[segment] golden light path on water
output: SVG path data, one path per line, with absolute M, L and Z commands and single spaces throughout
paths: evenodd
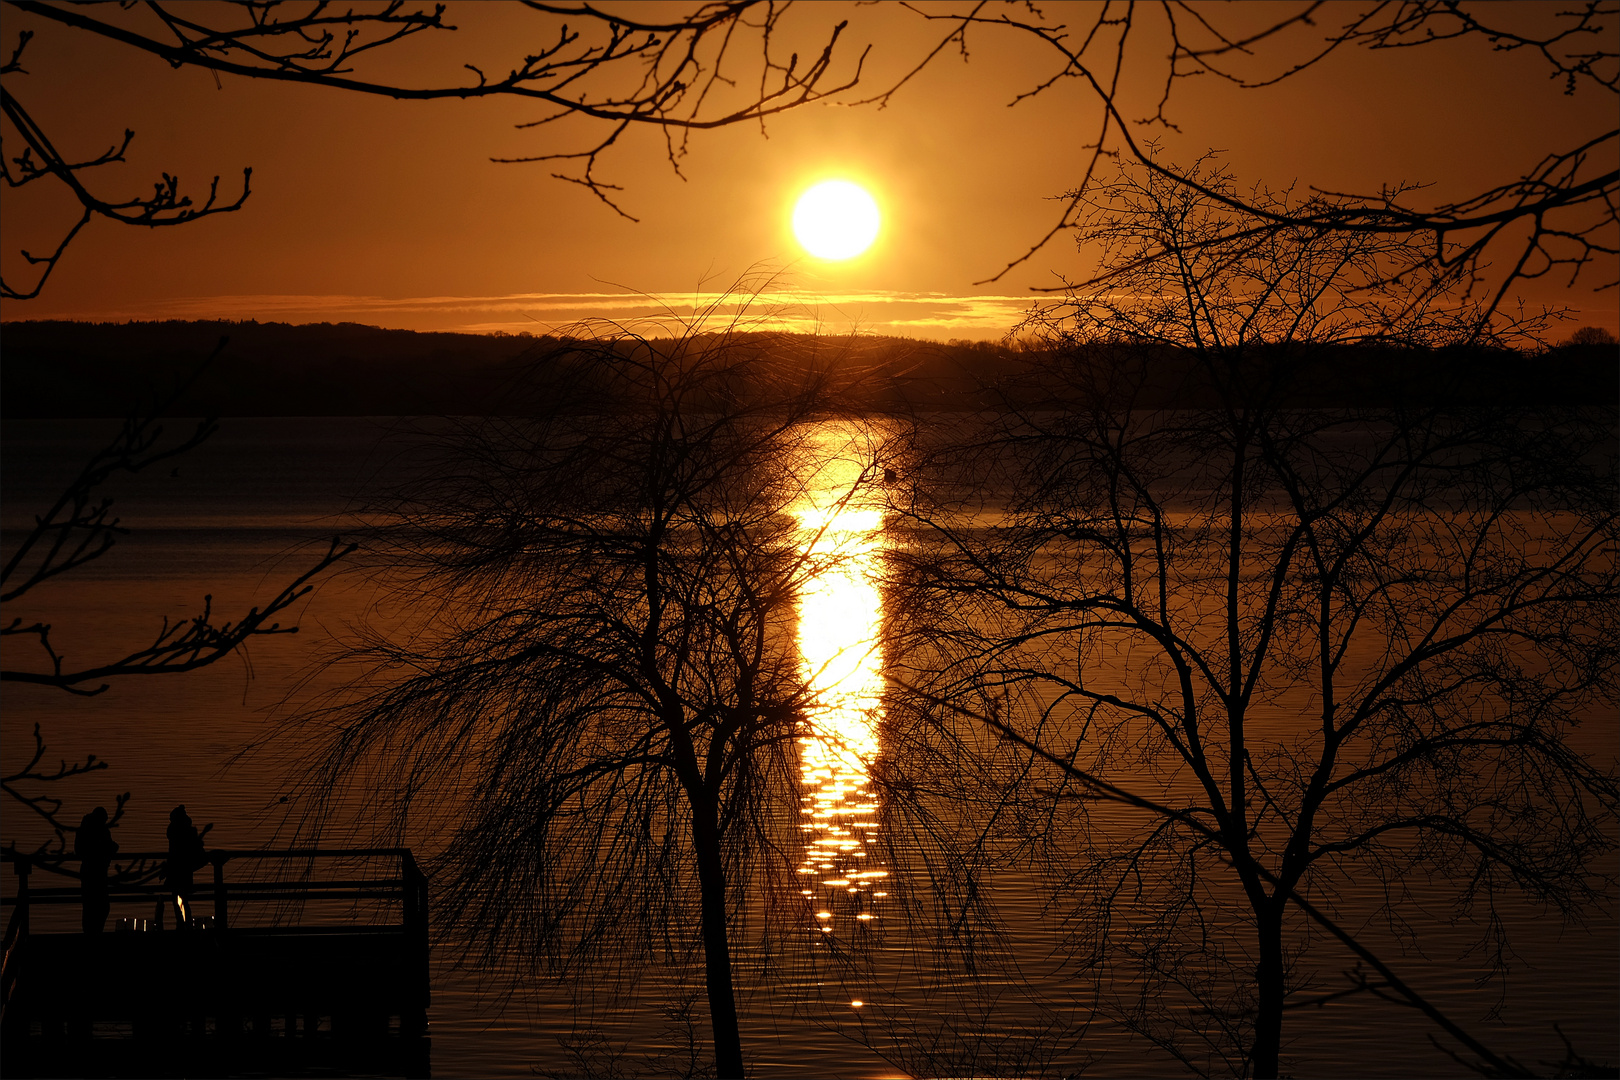
M 869 765 L 877 755 L 882 686 L 881 624 L 883 613 L 877 574 L 883 541 L 881 500 L 870 445 L 851 429 L 830 425 L 812 435 L 812 461 L 797 515 L 814 573 L 799 595 L 798 645 L 805 676 L 816 697 L 800 747 L 805 846 L 799 870 L 802 894 L 810 901 L 820 933 L 833 934 L 875 919 L 874 901 L 884 898 L 886 871 L 876 848 L 876 797 L 870 787 Z

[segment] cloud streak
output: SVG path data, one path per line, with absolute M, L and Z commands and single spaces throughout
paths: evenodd
M 1012 329 L 1037 301 L 1033 296 L 975 295 L 881 291 L 817 294 L 792 290 L 768 290 L 755 293 L 698 292 L 653 294 L 622 292 L 509 294 L 498 296 L 435 296 L 398 298 L 352 295 L 231 295 L 166 299 L 114 310 L 30 311 L 29 317 L 109 321 L 184 319 L 258 320 L 295 323 L 350 322 L 421 331 L 543 333 L 576 329 L 592 322 L 617 324 L 644 332 L 706 315 L 710 321 L 739 318 L 754 328 L 838 334 L 853 332 L 927 338 L 998 338 Z

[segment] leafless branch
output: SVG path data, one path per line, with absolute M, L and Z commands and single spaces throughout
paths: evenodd
M 203 611 L 190 619 L 172 622 L 166 617 L 151 643 L 115 660 L 82 667 L 68 667 L 50 641 L 51 625 L 37 622 L 25 624 L 19 617 L 0 628 L 0 636 L 32 636 L 46 656 L 47 669 L 0 668 L 0 681 L 50 686 L 83 696 L 93 696 L 108 690 L 107 680 L 127 676 L 186 672 L 204 667 L 229 655 L 253 637 L 297 633 L 299 628 L 269 621 L 313 590 L 313 580 L 356 548 L 356 544 L 333 537 L 326 553 L 262 607 L 253 607 L 237 621 L 215 624 L 212 620 L 212 596 L 204 597 Z M 92 689 L 80 688 L 83 683 L 100 683 Z
M 46 771 L 39 768 L 47 750 L 37 721 L 33 731 L 34 750 L 27 764 L 0 779 L 0 788 L 50 827 L 52 831 L 56 853 L 64 853 L 68 846 L 67 838 L 76 828 L 60 817 L 64 800 L 51 794 L 53 787 L 45 791 L 28 790 L 43 785 L 53 785 L 108 768 L 108 763 L 89 753 L 83 762 L 70 764 L 63 759 L 54 770 Z M 109 827 L 116 825 L 123 815 L 130 796 L 129 791 L 117 795 L 115 808 L 108 822 Z M 50 853 L 52 841 L 45 841 L 31 853 L 35 855 Z M 6 845 L 7 854 L 18 851 L 15 844 Z
M 179 178 L 164 173 L 149 197 L 134 197 L 114 202 L 94 194 L 79 173 L 98 166 L 122 161 L 134 134 L 126 130 L 121 144 L 92 159 L 74 162 L 63 157 L 11 92 L 0 88 L 0 110 L 20 134 L 26 146 L 22 153 L 8 160 L 0 159 L 0 178 L 10 187 L 19 188 L 49 175 L 68 187 L 82 208 L 81 216 L 49 255 L 37 256 L 26 250 L 21 252 L 28 265 L 45 267 L 30 286 L 19 287 L 0 281 L 0 297 L 23 300 L 37 297 L 73 239 L 92 220 L 98 217 L 129 225 L 153 227 L 180 225 L 209 215 L 236 211 L 248 198 L 251 169 L 244 169 L 242 192 L 232 203 L 218 202 L 219 177 L 214 177 L 203 205 L 195 205 L 190 196 L 179 194 Z
M 722 0 L 701 4 L 682 18 L 648 22 L 586 5 L 527 3 L 540 20 L 546 43 L 523 55 L 504 76 L 494 77 L 471 63 L 461 66 L 471 79 L 451 85 L 414 85 L 363 78 L 356 66 L 368 54 L 423 33 L 451 33 L 442 5 L 412 5 L 393 0 L 369 10 L 335 9 L 326 4 L 246 3 L 209 9 L 151 1 L 113 13 L 35 0 L 10 0 L 10 6 L 69 30 L 111 41 L 161 58 L 174 67 L 197 67 L 218 75 L 309 85 L 400 100 L 515 98 L 546 106 L 547 114 L 519 127 L 536 127 L 572 115 L 605 123 L 610 133 L 585 148 L 498 159 L 505 162 L 580 161 L 584 167 L 559 177 L 583 186 L 620 214 L 615 185 L 597 175 L 598 158 L 630 127 L 654 127 L 676 135 L 666 141 L 669 163 L 678 170 L 689 133 L 765 119 L 848 90 L 860 80 L 865 52 L 843 73 L 833 72 L 844 23 L 837 24 L 806 63 L 797 51 L 784 58 L 775 42 L 788 4 L 765 0 Z M 173 225 L 241 208 L 250 193 L 251 169 L 244 169 L 242 190 L 232 201 L 220 201 L 217 176 L 201 206 L 180 193 L 178 179 L 165 174 L 150 197 L 113 200 L 92 193 L 80 172 L 121 159 L 133 134 L 126 132 L 122 147 L 89 161 L 74 161 L 57 151 L 48 137 L 8 88 L 3 109 L 25 144 L 25 151 L 5 165 L 4 179 L 15 188 L 49 175 L 68 187 L 83 208 L 83 216 L 48 256 L 25 255 L 29 263 L 45 267 L 30 285 L 4 285 L 6 298 L 36 298 L 76 234 L 94 217 L 146 226 Z M 738 102 L 717 92 L 738 86 L 739 54 L 750 43 L 757 43 L 758 91 Z M 25 34 L 4 74 L 26 74 L 19 59 L 30 34 Z
M 125 421 L 111 443 L 96 451 L 48 510 L 35 518 L 34 524 L 0 571 L 0 603 L 15 605 L 41 584 L 77 570 L 105 555 L 127 530 L 112 512 L 113 500 L 100 491 L 114 474 L 134 474 L 195 449 L 218 429 L 215 420 L 203 419 L 185 438 L 165 444 L 162 416 L 223 351 L 228 343 L 223 338 L 208 359 L 150 411 Z M 51 624 L 15 615 L 0 628 L 0 638 L 32 639 L 44 655 L 44 667 L 23 667 L 8 651 L 8 666 L 0 670 L 0 681 L 50 686 L 87 697 L 105 691 L 113 677 L 190 671 L 218 661 L 255 636 L 297 632 L 271 620 L 311 591 L 312 580 L 356 548 L 335 537 L 324 555 L 262 607 L 255 607 L 237 621 L 214 624 L 209 596 L 200 615 L 172 623 L 166 617 L 150 644 L 118 659 L 81 666 L 68 665 L 51 640 Z
M 954 42 L 965 48 L 969 32 L 1010 36 L 1032 46 L 1033 71 L 1046 70 L 1013 103 L 1039 98 L 1070 81 L 1085 87 L 1098 109 L 1098 135 L 1088 143 L 1089 161 L 1052 227 L 985 283 L 999 280 L 1078 224 L 1104 158 L 1122 154 L 1244 214 L 1260 228 L 1301 228 L 1419 239 L 1430 246 L 1428 268 L 1433 278 L 1468 282 L 1495 306 L 1504 302 L 1517 282 L 1558 272 L 1571 284 L 1598 275 L 1597 288 L 1614 287 L 1616 247 L 1620 245 L 1620 173 L 1610 165 L 1620 127 L 1594 134 L 1577 147 L 1554 151 L 1520 176 L 1462 200 L 1425 207 L 1406 198 L 1415 188 L 1356 194 L 1319 191 L 1324 201 L 1285 213 L 1201 184 L 1197 177 L 1158 160 L 1151 145 L 1132 132 L 1140 126 L 1175 128 L 1168 112 L 1177 82 L 1196 76 L 1213 76 L 1253 90 L 1282 82 L 1347 47 L 1408 48 L 1464 37 L 1480 37 L 1496 51 L 1532 50 L 1542 57 L 1569 94 L 1585 83 L 1601 93 L 1615 93 L 1620 75 L 1620 53 L 1611 44 L 1616 5 L 1592 0 L 1565 11 L 1547 11 L 1557 25 L 1541 34 L 1503 29 L 1491 16 L 1503 10 L 1435 0 L 1372 3 L 1360 6 L 1309 55 L 1260 75 L 1241 74 L 1229 63 L 1266 67 L 1262 51 L 1294 29 L 1313 26 L 1332 9 L 1318 1 L 1278 7 L 1278 17 L 1242 36 L 1223 31 L 1224 11 L 1178 0 L 1154 5 L 1101 3 L 1080 34 L 1032 10 L 1020 13 L 979 3 L 962 13 L 916 10 L 928 24 L 945 23 L 949 31 L 923 61 L 884 92 L 866 100 L 881 104 Z M 1172 42 L 1156 113 L 1133 124 L 1121 111 L 1120 78 L 1151 62 L 1126 47 L 1133 30 L 1158 11 Z M 1488 272 L 1491 261 L 1506 268 Z

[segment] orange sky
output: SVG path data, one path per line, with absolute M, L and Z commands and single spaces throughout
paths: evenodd
M 0 7 L 5 52 L 24 28 L 38 31 L 26 54 L 27 73 L 6 82 L 67 154 L 90 156 L 134 129 L 129 164 L 97 170 L 100 190 L 137 195 L 162 171 L 177 173 L 195 195 L 216 172 L 233 193 L 243 166 L 252 166 L 254 193 L 243 210 L 179 228 L 150 230 L 94 221 L 74 244 L 39 300 L 4 304 L 3 318 L 257 318 L 296 322 L 345 320 L 416 329 L 540 331 L 585 317 L 637 319 L 665 302 L 677 308 L 758 268 L 774 272 L 769 301 L 797 325 L 932 337 L 999 338 L 1033 299 L 1029 290 L 1082 263 L 1064 238 L 997 282 L 975 286 L 1024 251 L 1056 218 L 1055 197 L 1076 181 L 1097 116 L 1094 101 L 1070 83 L 1011 109 L 1006 104 L 1048 70 L 1025 38 L 989 33 L 970 40 L 971 60 L 942 56 L 884 109 L 814 105 L 758 126 L 697 133 L 677 178 L 654 131 L 633 132 L 601 165 L 639 224 L 622 219 L 580 187 L 551 179 L 552 166 L 488 161 L 560 147 L 569 130 L 516 131 L 540 111 L 519 101 L 402 103 L 311 87 L 279 85 L 184 69 Z M 1615 98 L 1588 84 L 1570 98 L 1530 53 L 1495 54 L 1479 39 L 1414 50 L 1346 51 L 1275 88 L 1247 92 L 1209 79 L 1180 81 L 1169 113 L 1182 130 L 1162 135 L 1166 154 L 1180 163 L 1218 147 L 1242 182 L 1365 191 L 1393 181 L 1429 181 L 1438 200 L 1516 176 L 1547 152 L 1614 125 Z M 363 72 L 418 82 L 454 82 L 468 60 L 502 72 L 544 36 L 545 21 L 513 5 L 450 6 L 458 32 L 404 42 Z M 787 224 L 792 197 L 810 182 L 837 174 L 867 183 L 886 211 L 885 229 L 872 253 L 839 266 L 801 258 Z M 927 50 L 931 30 L 906 9 L 807 4 L 792 14 L 807 43 L 848 17 L 847 60 L 874 45 L 862 86 L 875 90 Z M 0 212 L 7 276 L 18 272 L 17 247 L 45 248 L 76 215 L 71 201 L 41 185 L 6 194 Z M 1578 308 L 1572 323 L 1616 327 L 1616 295 L 1542 282 L 1525 287 L 1526 299 Z M 1145 37 L 1138 80 L 1126 87 L 1130 116 L 1150 112 L 1162 50 Z M 1294 55 L 1323 31 L 1303 30 L 1270 56 Z M 1087 10 L 1054 3 L 1042 10 L 1078 22 Z

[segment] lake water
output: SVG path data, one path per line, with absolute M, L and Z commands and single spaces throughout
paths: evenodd
M 1174 1074 L 1179 1066 L 1133 1034 L 1091 1018 L 1091 986 L 1065 967 L 1049 897 L 1031 874 L 1001 873 L 985 886 L 1003 928 L 974 971 L 950 962 L 888 902 L 883 875 L 924 874 L 925 852 L 885 853 L 871 841 L 870 798 L 860 767 L 881 653 L 805 639 L 807 673 L 840 679 L 849 692 L 821 722 L 838 737 L 831 749 L 807 749 L 803 796 L 814 809 L 802 865 L 818 883 L 808 890 L 829 921 L 877 913 L 884 924 L 864 959 L 841 980 L 827 967 L 744 949 L 740 962 L 746 1058 L 757 1075 L 883 1077 L 912 1071 L 1005 1074 L 1077 1070 L 1103 1077 Z M 390 420 L 294 419 L 229 420 L 203 448 L 110 489 L 129 535 L 105 558 L 33 591 L 11 615 L 46 619 L 66 664 L 85 663 L 148 642 L 163 617 L 189 617 L 210 594 L 217 617 L 227 618 L 268 597 L 314 559 L 376 486 L 396 480 L 403 467 L 384 438 Z M 241 758 L 238 753 L 334 677 L 317 664 L 365 615 L 373 595 L 363 573 L 332 576 L 284 617 L 299 634 L 260 639 L 246 653 L 189 675 L 124 681 L 91 699 L 7 683 L 0 751 L 8 771 L 27 758 L 36 721 L 49 744 L 47 763 L 95 754 L 112 768 L 76 781 L 65 795 L 69 819 L 127 789 L 134 795 L 116 836 L 126 850 L 161 849 L 169 807 L 184 802 L 216 847 L 269 847 L 288 842 L 300 814 L 288 748 Z M 1533 1066 L 1563 1058 L 1555 1021 L 1589 1059 L 1620 1059 L 1620 930 L 1613 903 L 1587 927 L 1571 928 L 1510 903 L 1502 910 L 1516 953 L 1505 987 L 1484 983 L 1484 958 L 1466 952 L 1474 927 L 1448 925 L 1449 911 L 1409 911 L 1422 943 L 1398 940 L 1375 918 L 1376 882 L 1341 881 L 1342 911 L 1367 911 L 1366 925 L 1346 920 L 1395 970 L 1491 1048 Z M 667 1075 L 685 1061 L 686 999 L 697 994 L 695 1038 L 705 1041 L 700 970 L 648 969 L 629 1006 L 624 987 L 603 983 L 594 1011 L 540 980 L 481 986 L 475 972 L 456 971 L 457 949 L 441 944 L 434 953 L 433 1066 L 440 1075 L 514 1076 L 573 1071 L 582 1062 Z M 1431 1026 L 1412 1010 L 1361 995 L 1287 1014 L 1285 1067 L 1297 1075 L 1472 1075 L 1428 1042 Z M 3 511 L 6 549 L 113 426 L 104 421 L 34 421 L 5 425 Z M 870 635 L 876 599 L 858 560 L 851 560 L 846 591 L 803 600 L 855 643 Z M 1327 991 L 1352 961 L 1318 938 L 1309 957 Z M 8 806 L 3 826 L 8 843 L 43 839 L 35 820 Z M 1582 734 L 1592 752 L 1614 754 L 1614 717 Z M 27 643 L 9 646 L 8 667 L 27 664 Z

